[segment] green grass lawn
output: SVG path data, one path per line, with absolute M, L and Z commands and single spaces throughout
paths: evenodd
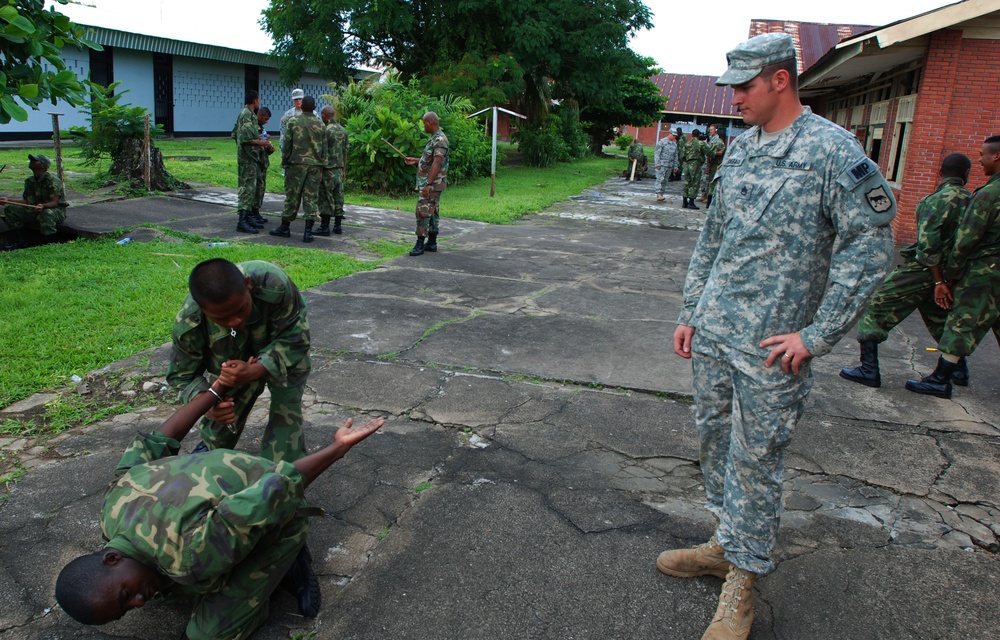
M 185 242 L 115 245 L 113 240 L 81 241 L 0 254 L 0 314 L 6 326 L 0 346 L 0 407 L 42 390 L 58 388 L 69 379 L 169 340 L 172 320 L 186 293 L 186 277 L 197 262 L 220 254 L 198 242 L 201 238 L 185 238 Z M 498 168 L 495 197 L 489 197 L 490 178 L 470 180 L 448 188 L 442 198 L 442 216 L 506 224 L 601 182 L 623 168 L 621 159 L 590 158 L 542 169 L 519 166 Z M 295 282 L 303 289 L 362 270 L 374 268 L 380 261 L 362 262 L 346 256 L 291 247 L 235 243 L 224 255 L 235 262 L 252 258 L 272 261 L 286 269 Z M 236 188 L 236 143 L 228 138 L 157 141 L 169 169 L 179 180 Z M 0 194 L 20 196 L 23 181 L 28 175 L 27 154 L 40 152 L 54 159 L 53 149 L 0 149 L 0 163 L 9 165 L 0 177 Z M 64 168 L 74 174 L 67 178 L 69 188 L 86 193 L 96 189 L 96 180 L 88 179 L 98 168 L 83 166 L 72 147 L 65 147 Z M 348 203 L 407 211 L 415 209 L 416 197 L 382 198 L 350 191 L 345 195 Z M 409 247 L 383 241 L 368 248 L 387 259 L 403 254 Z M 269 174 L 269 191 L 282 190 L 280 170 L 275 162 Z M 204 156 L 209 160 L 189 161 L 176 159 L 183 156 Z

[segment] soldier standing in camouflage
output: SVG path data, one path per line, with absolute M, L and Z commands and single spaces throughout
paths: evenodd
M 197 420 L 232 390 L 216 381 L 208 391 L 195 397 L 153 433 L 137 435 L 118 464 L 102 508 L 100 523 L 107 544 L 103 550 L 76 558 L 64 567 L 56 582 L 56 599 L 67 614 L 83 624 L 100 625 L 120 618 L 154 598 L 166 600 L 195 599 L 195 606 L 182 637 L 191 640 L 245 639 L 268 618 L 269 596 L 280 586 L 295 595 L 301 615 L 314 618 L 319 612 L 321 595 L 315 574 L 301 562 L 309 524 L 304 503 L 304 489 L 355 445 L 383 426 L 382 417 L 355 428 L 351 419 L 335 432 L 332 444 L 295 462 L 277 462 L 237 451 L 217 451 L 191 456 L 177 456 L 180 442 Z
M 33 175 L 25 180 L 22 200 L 0 197 L 0 204 L 4 205 L 2 218 L 7 228 L 0 228 L 0 232 L 10 230 L 14 232 L 14 242 L 3 249 L 12 250 L 26 247 L 28 244 L 20 230 L 29 222 L 37 222 L 42 236 L 51 237 L 55 235 L 58 224 L 65 220 L 68 205 L 61 181 L 48 172 L 52 162 L 43 154 L 29 155 L 29 168 Z
M 972 196 L 965 187 L 972 166 L 969 158 L 961 154 L 951 154 L 942 161 L 939 174 L 942 180 L 934 192 L 922 199 L 916 210 L 917 228 L 917 242 L 900 252 L 906 262 L 888 275 L 859 322 L 857 338 L 860 344 L 860 366 L 841 370 L 840 377 L 871 387 L 881 387 L 878 358 L 878 345 L 888 339 L 889 332 L 907 317 L 914 309 L 919 310 L 925 325 L 936 341 L 940 341 L 952 297 L 942 274 L 945 262 L 952 249 L 958 222 Z M 951 380 L 962 386 L 968 386 L 968 369 L 963 357 Z
M 665 137 L 658 142 L 655 149 L 654 160 L 656 175 L 656 200 L 660 202 L 665 201 L 664 194 L 667 180 L 678 170 L 678 159 L 676 138 L 674 132 L 668 129 Z
M 268 107 L 259 107 L 257 111 L 257 119 L 260 129 L 260 140 L 268 142 L 268 146 L 258 146 L 255 150 L 255 157 L 257 164 L 257 179 L 254 192 L 253 207 L 249 218 L 253 220 L 263 220 L 265 225 L 267 221 L 260 213 L 266 192 L 267 175 L 270 165 L 270 156 L 275 150 L 272 143 L 270 143 L 266 127 L 272 115 Z
M 326 132 L 322 121 L 314 115 L 315 101 L 312 96 L 306 96 L 302 101 L 302 114 L 291 118 L 287 123 L 280 142 L 282 162 L 285 178 L 285 203 L 280 226 L 270 231 L 270 235 L 287 238 L 291 236 L 289 226 L 296 218 L 300 203 L 304 212 L 305 225 L 303 243 L 313 242 L 313 227 L 318 215 L 320 189 L 326 157 Z
M 449 140 L 440 128 L 439 118 L 435 112 L 427 112 L 422 119 L 425 133 L 431 134 L 431 138 L 427 142 L 420 158 L 410 157 L 405 158 L 405 165 L 417 165 L 416 188 L 419 194 L 416 210 L 416 230 L 417 240 L 413 249 L 409 253 L 410 257 L 422 255 L 425 251 L 436 252 L 439 229 L 439 204 L 442 191 L 446 188 L 449 159 Z
M 332 215 L 334 219 L 333 234 L 342 235 L 342 222 L 344 215 L 344 185 L 346 178 L 346 165 L 348 149 L 348 133 L 336 120 L 334 107 L 327 105 L 321 111 L 321 117 L 325 125 L 326 163 L 323 170 L 319 205 L 321 224 L 314 235 L 328 237 L 331 233 L 329 222 Z
M 757 577 L 775 569 L 772 557 L 781 512 L 784 454 L 812 383 L 810 359 L 828 353 L 862 312 L 890 265 L 893 247 L 889 224 L 896 211 L 889 187 L 852 134 L 804 108 L 798 97 L 795 50 L 788 34 L 764 34 L 739 45 L 727 55 L 729 68 L 716 83 L 734 86 L 733 102 L 751 128 L 733 143 L 719 172 L 717 196 L 709 210 L 690 263 L 684 290 L 684 303 L 673 338 L 674 353 L 692 360 L 695 413 L 708 508 L 720 521 L 711 540 L 692 549 L 664 551 L 656 561 L 660 572 L 679 577 L 714 575 L 725 579 L 717 611 L 702 639 L 746 639 L 753 623 L 752 588 Z
M 698 190 L 703 173 L 702 169 L 706 158 L 707 147 L 700 139 L 701 132 L 695 128 L 685 146 L 685 159 L 683 167 L 684 180 L 683 201 L 683 208 L 698 210 L 698 206 L 693 203 L 698 196 Z
M 204 375 L 216 376 L 227 386 L 237 388 L 233 396 L 209 410 L 201 426 L 202 443 L 195 450 L 231 449 L 236 446 L 250 412 L 266 385 L 270 392 L 270 413 L 261 444 L 261 456 L 276 461 L 293 461 L 305 454 L 301 400 L 311 367 L 309 355 L 310 338 L 305 301 L 291 279 L 275 265 L 260 261 L 245 262 L 238 265 L 219 258 L 199 263 L 188 278 L 190 292 L 177 316 L 172 334 L 173 348 L 166 381 L 186 402 L 208 390 L 209 384 Z
M 680 181 L 683 179 L 683 169 L 686 157 L 686 148 L 687 140 L 681 127 L 676 127 L 676 140 L 678 148 L 678 171 L 674 178 L 675 180 Z
M 260 106 L 259 94 L 255 91 L 247 91 L 245 105 L 238 117 L 233 130 L 233 136 L 237 144 L 238 178 L 238 218 L 237 231 L 245 233 L 257 234 L 259 229 L 268 222 L 258 213 L 253 215 L 260 177 L 259 150 L 273 150 L 273 146 L 269 141 L 260 139 L 261 130 L 256 111 Z
M 950 399 L 956 371 L 960 369 L 962 359 L 971 355 L 991 328 L 1000 343 L 1000 269 L 996 268 L 1000 260 L 1000 135 L 986 138 L 981 148 L 979 162 L 989 179 L 985 185 L 977 189 L 964 213 L 960 216 L 953 249 L 946 263 L 944 275 L 947 280 L 948 298 L 954 299 L 937 347 L 940 356 L 934 372 L 918 381 L 910 379 L 905 385 L 908 391 Z
M 720 165 L 721 165 L 725 151 L 725 142 L 719 137 L 716 124 L 709 125 L 709 140 L 707 146 L 706 159 L 706 186 L 704 190 L 704 201 L 706 205 L 710 205 L 714 195 L 715 187 L 714 179 Z

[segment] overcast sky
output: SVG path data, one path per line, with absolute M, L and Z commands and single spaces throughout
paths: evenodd
M 828 0 L 824 2 L 806 2 L 802 0 L 694 0 L 687 2 L 676 0 L 646 0 L 654 15 L 654 28 L 640 33 L 632 42 L 633 50 L 655 59 L 666 72 L 718 76 L 725 70 L 725 52 L 747 37 L 750 19 L 780 19 L 813 22 L 880 26 L 953 3 L 948 0 Z M 145 34 L 261 52 L 269 51 L 272 42 L 258 24 L 262 9 L 268 5 L 268 0 L 73 0 L 79 4 L 56 6 L 76 22 Z

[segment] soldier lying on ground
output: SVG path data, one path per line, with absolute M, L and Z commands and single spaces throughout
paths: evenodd
M 55 597 L 64 611 L 81 623 L 99 625 L 115 620 L 160 594 L 168 598 L 194 597 L 197 602 L 183 637 L 191 640 L 245 638 L 267 619 L 269 597 L 279 585 L 296 595 L 302 615 L 318 614 L 319 586 L 311 570 L 302 570 L 298 554 L 305 543 L 308 528 L 303 496 L 305 488 L 356 444 L 376 431 L 385 422 L 381 417 L 355 428 L 350 419 L 335 432 L 332 444 L 295 462 L 275 461 L 226 449 L 177 457 L 179 444 L 198 419 L 230 391 L 215 381 L 209 393 L 200 394 L 170 417 L 155 433 L 137 435 L 116 468 L 117 481 L 110 486 L 101 513 L 101 528 L 107 544 L 103 550 L 74 559 L 59 573 Z

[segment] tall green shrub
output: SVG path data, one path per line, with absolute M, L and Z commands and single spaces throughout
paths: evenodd
M 531 123 L 520 128 L 515 135 L 515 139 L 522 154 L 524 162 L 530 166 L 547 167 L 570 157 L 568 147 L 561 134 L 561 120 L 558 116 L 551 114 L 541 120 Z

